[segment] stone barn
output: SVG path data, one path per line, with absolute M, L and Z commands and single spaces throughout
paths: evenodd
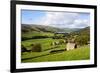
M 68 50 L 72 50 L 76 48 L 77 48 L 77 44 L 76 44 L 74 39 L 70 40 L 68 40 L 68 43 L 66 44 L 66 48 L 67 52 Z

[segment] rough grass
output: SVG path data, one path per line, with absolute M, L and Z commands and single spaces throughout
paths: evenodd
M 51 51 L 49 50 L 50 51 L 38 52 L 24 53 L 22 56 L 22 62 L 26 63 L 29 62 L 44 62 L 57 61 L 65 61 L 78 60 L 85 60 L 90 59 L 90 46 L 88 45 L 84 45 L 86 46 L 83 46 L 79 48 L 73 50 L 60 52 L 61 53 L 50 54 L 49 52 Z

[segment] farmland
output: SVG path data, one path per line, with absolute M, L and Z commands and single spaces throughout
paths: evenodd
M 39 42 L 41 50 L 40 52 L 33 51 L 27 52 L 22 52 L 21 55 L 21 61 L 22 63 L 33 62 L 43 62 L 58 61 L 64 61 L 79 60 L 85 60 L 90 59 L 90 46 L 88 44 L 87 45 L 85 41 L 87 41 L 89 38 L 88 39 L 89 33 L 88 29 L 90 28 L 87 28 L 80 30 L 76 32 L 71 32 L 75 30 L 71 30 L 72 29 L 65 31 L 65 28 L 64 30 L 65 32 L 69 31 L 67 32 L 70 32 L 70 36 L 66 35 L 67 36 L 62 36 L 65 34 L 59 34 L 55 35 L 55 32 L 59 31 L 63 31 L 62 29 L 55 28 L 49 27 L 46 26 L 45 28 L 42 26 L 32 26 L 34 27 L 30 26 L 32 27 L 26 26 L 24 24 L 24 28 L 22 25 L 23 30 L 22 28 L 22 37 L 21 35 L 22 40 L 21 44 L 25 46 L 24 47 L 28 50 L 30 50 L 35 49 L 33 48 L 34 44 L 38 44 Z M 80 35 L 78 36 L 77 37 L 78 40 L 76 41 L 81 44 L 80 45 L 80 46 L 73 50 L 67 51 L 65 50 L 66 46 L 66 43 L 63 41 L 69 39 L 70 37 L 75 36 L 77 32 L 79 33 L 77 35 Z M 52 44 L 56 42 L 58 42 L 58 44 L 54 44 L 54 45 Z M 52 52 L 52 51 L 58 51 L 53 53 Z M 78 29 L 74 29 L 76 30 Z M 84 40 L 82 40 L 83 38 Z M 36 48 L 38 47 L 34 47 Z
M 26 63 L 27 62 L 43 62 L 56 61 L 65 61 L 78 60 L 86 60 L 90 59 L 90 50 L 89 46 L 85 45 L 86 46 L 83 46 L 77 49 L 68 51 L 65 51 L 53 54 L 50 54 L 50 50 L 41 52 L 36 52 L 24 53 L 24 55 L 22 55 L 22 62 Z

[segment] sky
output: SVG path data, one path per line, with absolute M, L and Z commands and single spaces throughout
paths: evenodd
M 82 13 L 81 11 L 81 13 L 75 12 L 66 12 L 68 11 L 64 12 L 62 12 L 58 11 L 60 12 L 56 11 L 46 11 L 40 10 L 42 11 L 38 10 L 21 10 L 21 24 L 37 25 L 41 25 L 50 26 L 61 28 L 84 28 L 90 26 L 90 13 L 84 13 L 86 12 Z

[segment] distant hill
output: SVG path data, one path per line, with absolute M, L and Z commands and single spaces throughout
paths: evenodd
M 79 31 L 72 32 L 73 34 L 82 35 L 90 35 L 90 27 L 86 27 L 84 28 L 77 30 Z
M 77 43 L 82 44 L 83 44 L 87 43 L 90 39 L 90 27 L 82 28 L 81 29 L 77 28 L 60 28 L 48 26 L 40 25 L 32 25 L 22 24 L 21 26 L 22 30 L 21 28 L 22 36 L 22 40 L 32 39 L 36 38 L 34 39 L 39 38 L 46 38 L 50 37 L 48 38 L 53 37 L 55 38 L 54 33 L 69 33 L 64 37 L 61 36 L 63 35 L 56 36 L 56 38 L 60 38 L 58 37 L 63 38 L 71 39 L 75 38 Z
M 38 25 L 34 25 L 22 24 L 21 27 L 22 28 L 22 32 L 29 32 L 33 31 L 40 32 L 67 32 L 68 33 L 79 30 L 78 28 L 59 28 L 50 26 Z
M 73 39 L 74 38 L 76 43 L 80 45 L 84 45 L 90 42 L 90 27 L 86 27 L 86 28 L 81 29 L 77 31 L 70 33 L 69 38 Z
M 81 29 L 79 28 L 63 28 L 64 31 L 69 33 L 73 32 L 78 31 Z
M 79 31 L 81 34 L 90 34 L 90 27 L 87 27 L 82 29 Z

